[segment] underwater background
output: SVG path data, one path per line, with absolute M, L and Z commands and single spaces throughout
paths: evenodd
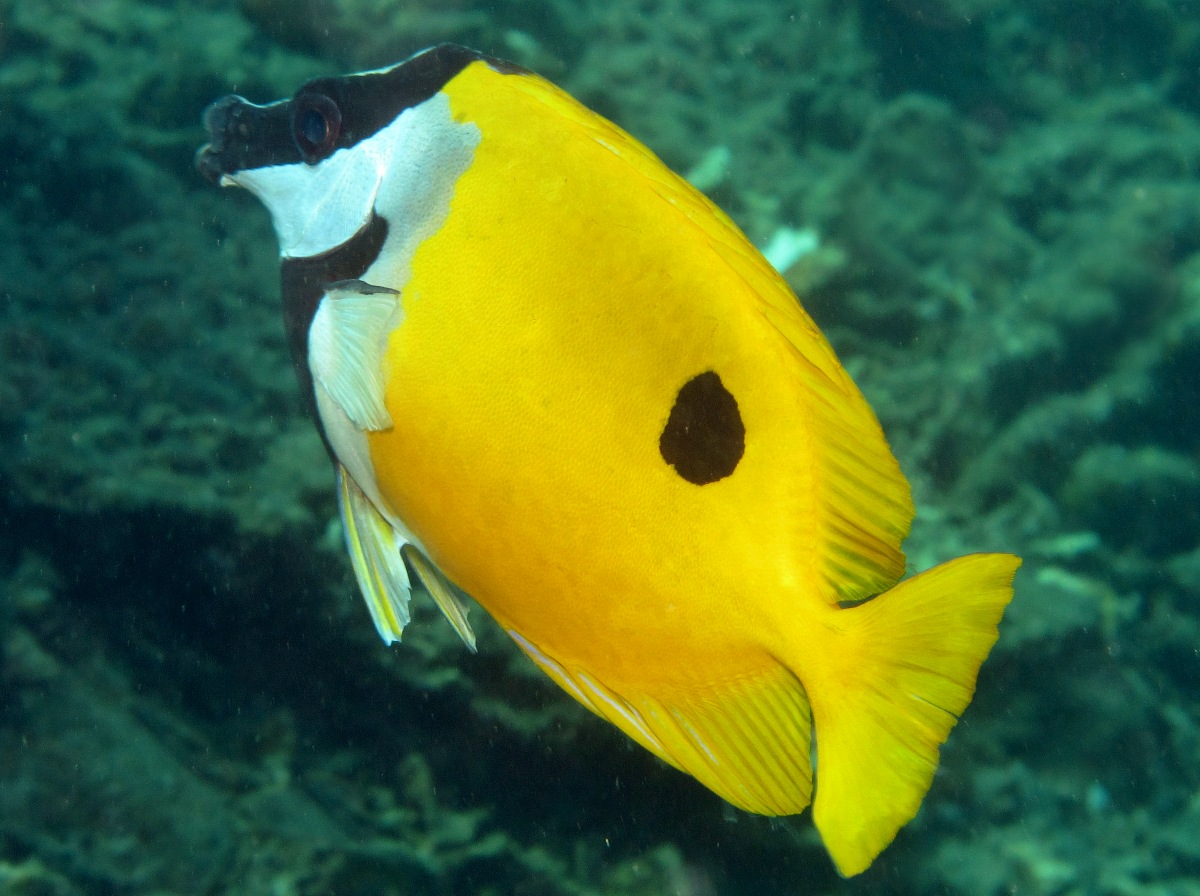
M 1177 0 L 557 0 L 411 0 L 0 0 L 0 895 L 104 894 L 513 894 L 517 896 L 736 896 L 770 894 L 1200 895 L 1200 4 Z M 275 240 L 265 211 L 245 192 L 213 190 L 192 168 L 203 108 L 228 91 L 262 102 L 290 95 L 306 78 L 384 65 L 449 39 L 534 68 L 632 132 L 709 194 L 762 246 L 784 226 L 807 231 L 808 249 L 786 274 L 877 411 L 920 507 L 907 550 L 916 571 L 971 550 L 1011 550 L 1025 557 L 1012 607 L 919 815 L 861 878 L 839 880 L 807 816 L 775 822 L 736 811 L 569 700 L 476 609 L 479 655 L 469 654 L 426 599 L 399 647 L 385 648 L 374 631 L 341 546 L 330 465 L 302 406 L 282 335 Z

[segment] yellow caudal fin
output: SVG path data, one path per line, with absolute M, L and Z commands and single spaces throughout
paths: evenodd
M 813 820 L 839 871 L 847 877 L 864 871 L 916 812 L 932 782 L 941 746 L 973 695 L 978 669 L 998 637 L 997 625 L 1012 595 L 1012 580 L 1021 559 L 1007 554 L 975 554 L 951 561 L 900 583 L 868 602 L 837 612 L 841 633 L 828 643 L 827 672 L 811 693 L 817 744 L 817 783 Z

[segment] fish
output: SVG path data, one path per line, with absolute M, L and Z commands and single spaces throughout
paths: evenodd
M 979 669 L 995 642 L 1020 558 L 1006 553 L 971 553 L 908 577 L 902 545 L 915 514 L 909 486 L 869 405 L 789 286 L 725 214 L 629 134 L 520 65 L 446 43 L 384 69 L 309 81 L 289 99 L 261 105 L 230 95 L 209 106 L 196 166 L 212 183 L 248 189 L 269 209 L 279 243 L 284 324 L 297 377 L 334 466 L 339 506 L 350 562 L 379 634 L 389 645 L 403 635 L 414 578 L 419 579 L 468 647 L 476 649 L 468 608 L 477 602 L 537 666 L 579 703 L 734 806 L 763 816 L 793 816 L 810 806 L 821 840 L 842 876 L 862 873 L 915 815 L 933 780 L 941 746 L 973 696 Z

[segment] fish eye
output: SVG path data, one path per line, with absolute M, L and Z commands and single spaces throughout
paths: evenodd
M 337 105 L 330 97 L 322 93 L 307 93 L 299 96 L 293 101 L 292 116 L 292 136 L 301 157 L 308 164 L 314 164 L 329 156 L 334 149 L 341 132 L 342 115 Z

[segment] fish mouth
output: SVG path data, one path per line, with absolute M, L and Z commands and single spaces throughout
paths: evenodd
M 227 185 L 234 183 L 237 171 L 302 162 L 299 151 L 291 135 L 290 101 L 282 101 L 262 106 L 256 105 L 237 95 L 228 95 L 213 102 L 203 113 L 203 124 L 208 133 L 208 142 L 199 148 L 195 156 L 195 165 L 200 174 L 214 184 Z
M 247 101 L 230 94 L 209 105 L 203 115 L 203 123 L 209 135 L 209 142 L 200 147 L 195 155 L 195 165 L 200 174 L 214 184 L 221 184 L 222 178 L 233 172 L 228 169 L 225 159 L 227 135 L 232 119 L 231 110 Z

